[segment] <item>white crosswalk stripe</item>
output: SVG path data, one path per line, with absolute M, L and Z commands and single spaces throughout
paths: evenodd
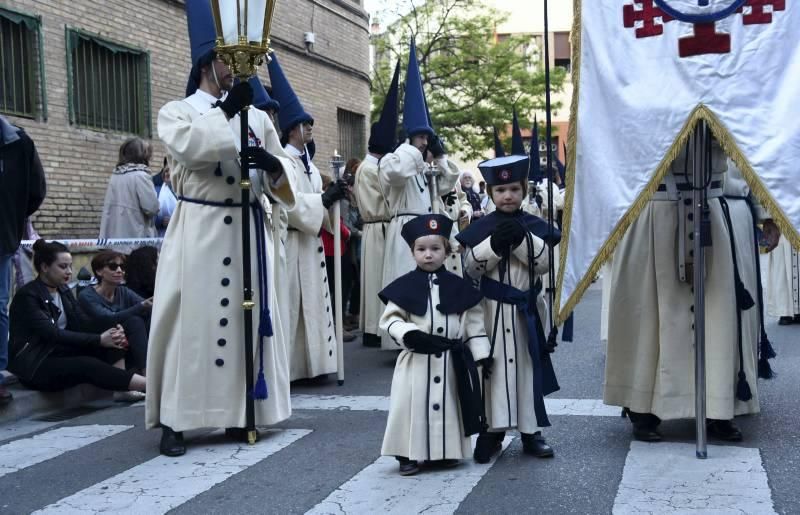
M 647 513 L 652 514 L 674 514 L 678 513 L 707 514 L 739 513 L 756 514 L 774 514 L 771 493 L 758 449 L 729 446 L 708 446 L 708 459 L 702 460 L 695 458 L 695 446 L 691 444 L 664 442 L 649 444 L 633 441 L 628 455 L 613 508 L 614 515 Z
M 496 462 L 498 455 L 490 463 L 480 465 L 471 460 L 465 460 L 453 469 L 438 469 L 427 474 L 424 469 L 415 476 L 402 477 L 398 473 L 398 462 L 392 457 L 382 457 L 362 470 L 332 493 L 324 500 L 306 513 L 306 515 L 379 513 L 388 514 L 403 514 L 422 513 L 436 515 L 452 514 L 460 504 Z M 513 438 L 507 435 L 503 443 L 504 451 Z
M 56 457 L 68 452 L 76 450 L 134 427 L 129 425 L 88 425 L 84 426 L 74 426 L 58 428 L 29 438 L 19 439 L 4 445 L 0 446 L 0 477 L 26 468 Z
M 390 403 L 390 396 L 351 396 L 329 395 L 305 395 L 297 394 L 292 396 L 292 409 L 327 410 L 378 411 L 388 411 Z M 597 416 L 619 417 L 621 408 L 605 405 L 600 399 L 545 399 L 548 415 Z
M 177 458 L 160 456 L 94 485 L 35 512 L 39 514 L 88 513 L 112 512 L 118 514 L 162 514 L 186 502 L 217 484 L 254 465 L 312 432 L 304 429 L 263 430 L 260 440 L 255 445 L 220 443 L 204 446 L 193 445 L 187 455 Z

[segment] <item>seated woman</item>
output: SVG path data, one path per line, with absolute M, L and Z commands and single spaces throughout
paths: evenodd
M 64 245 L 57 242 L 48 243 L 40 239 L 34 245 L 34 266 L 39 276 L 18 290 L 13 298 L 10 309 L 10 327 L 9 370 L 18 376 L 22 384 L 31 389 L 43 391 L 58 391 L 85 383 L 115 391 L 115 399 L 131 401 L 143 399 L 146 381 L 143 376 L 124 370 L 123 360 L 127 343 L 124 331 L 113 327 L 98 334 L 89 330 L 89 319 L 82 311 L 67 285 L 72 275 L 72 256 Z
M 149 317 L 152 304 L 152 298 L 144 299 L 123 284 L 125 279 L 125 255 L 115 251 L 107 250 L 99 253 L 92 259 L 91 268 L 99 284 L 81 291 L 78 298 L 81 307 L 89 317 L 94 330 L 101 331 L 118 326 L 123 327 L 129 343 L 128 355 L 126 359 L 127 367 L 145 375 L 147 346 L 149 327 Z

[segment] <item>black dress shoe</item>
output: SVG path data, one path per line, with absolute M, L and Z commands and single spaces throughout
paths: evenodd
M 14 396 L 8 391 L 6 387 L 0 384 L 0 406 L 5 406 L 12 402 Z M 0 381 L 2 378 L 0 375 Z
M 548 458 L 554 456 L 554 452 L 551 446 L 546 443 L 545 439 L 539 431 L 533 434 L 522 433 L 521 436 L 523 448 L 523 452 L 539 458 Z
M 707 422 L 707 427 L 708 435 L 714 438 L 725 441 L 734 442 L 742 441 L 743 435 L 737 426 L 730 420 L 721 420 L 709 419 Z
M 634 424 L 633 429 L 633 435 L 636 440 L 646 442 L 658 442 L 662 440 L 662 436 L 655 427 L 643 425 L 638 426 Z
M 225 436 L 235 441 L 245 443 L 249 443 L 248 436 L 248 431 L 244 428 L 240 428 L 233 427 L 225 429 Z M 256 441 L 258 441 L 260 437 L 259 433 L 256 429 Z
M 162 434 L 159 449 L 161 454 L 170 457 L 175 457 L 184 455 L 186 451 L 186 447 L 184 443 L 182 432 L 176 432 L 166 426 L 162 426 Z
M 636 440 L 646 442 L 656 442 L 661 441 L 662 436 L 657 429 L 661 421 L 659 417 L 649 413 L 640 413 L 631 411 L 629 408 L 624 408 L 624 412 L 631 421 L 633 428 L 633 435 Z
M 400 463 L 399 467 L 399 471 L 400 475 L 404 476 L 408 476 L 416 474 L 419 470 L 419 466 L 417 461 L 408 459 L 403 457 L 396 457 Z
M 478 436 L 475 448 L 473 453 L 473 457 L 476 462 L 481 464 L 489 462 L 493 455 L 502 449 L 502 441 L 505 436 L 505 432 L 499 433 L 481 432 Z
M 795 318 L 790 316 L 781 316 L 779 319 L 778 324 L 781 325 L 791 325 L 795 323 Z
M 362 342 L 363 346 L 367 347 L 378 348 L 381 346 L 381 338 L 377 335 L 368 333 L 364 333 L 362 338 Z

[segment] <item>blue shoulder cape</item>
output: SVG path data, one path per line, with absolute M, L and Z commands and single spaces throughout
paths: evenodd
M 418 268 L 394 280 L 377 295 L 384 304 L 392 301 L 403 309 L 418 316 L 423 316 L 427 312 L 429 299 L 429 273 Z M 442 267 L 436 271 L 431 273 L 435 275 L 434 281 L 439 287 L 439 303 L 435 307 L 441 314 L 454 314 L 461 313 L 478 304 L 483 297 L 479 290 L 474 287 L 471 282 L 445 270 L 446 268 Z

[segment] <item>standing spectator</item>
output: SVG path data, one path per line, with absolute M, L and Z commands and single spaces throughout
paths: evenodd
M 92 332 L 88 325 L 88 319 L 67 285 L 72 275 L 72 256 L 63 244 L 56 242 L 48 243 L 40 239 L 34 245 L 34 265 L 38 273 L 38 277 L 17 291 L 11 305 L 10 368 L 27 388 L 43 391 L 58 391 L 85 383 L 115 391 L 115 401 L 135 401 L 144 399 L 145 378 L 123 368 L 123 356 L 127 344 L 125 332 L 117 326 L 100 333 Z
M 352 278 L 346 303 L 348 307 L 344 321 L 345 329 L 350 330 L 358 328 L 360 312 L 360 279 L 363 221 L 361 217 L 354 189 L 355 175 L 362 161 L 354 158 L 349 160 L 343 177 L 347 185 L 347 197 L 342 202 L 342 214 L 345 224 L 350 232 L 349 244 L 343 262 L 343 266 L 348 266 L 351 270 Z
M 7 309 L 10 292 L 13 255 L 19 246 L 23 233 L 26 218 L 35 212 L 44 200 L 46 187 L 43 169 L 33 142 L 23 130 L 10 124 L 4 117 L 0 116 L 0 371 L 5 370 L 8 364 L 9 319 Z M 12 395 L 5 389 L 3 376 L 0 374 L 0 406 L 6 405 L 13 400 Z
M 481 201 L 481 196 L 473 190 L 474 181 L 473 177 L 468 173 L 463 173 L 461 177 L 461 186 L 466 196 L 466 198 L 473 210 L 473 217 L 476 218 L 483 216 Z
M 143 246 L 131 252 L 126 261 L 127 266 L 126 271 L 126 286 L 143 298 L 153 298 L 156 273 L 159 255 L 157 247 L 149 246 Z
M 159 204 L 159 210 L 155 219 L 155 223 L 158 236 L 163 237 L 165 233 L 170 219 L 177 205 L 177 198 L 172 186 L 170 169 L 165 157 L 161 172 L 159 174 L 161 177 L 161 186 L 156 186 L 156 190 Z
M 149 238 L 157 235 L 154 219 L 159 210 L 159 203 L 151 177 L 149 162 L 153 148 L 145 141 L 136 137 L 128 140 L 120 147 L 118 163 L 111 176 L 106 193 L 101 219 L 100 238 Z M 119 247 L 122 252 L 130 252 L 132 247 L 123 248 Z

